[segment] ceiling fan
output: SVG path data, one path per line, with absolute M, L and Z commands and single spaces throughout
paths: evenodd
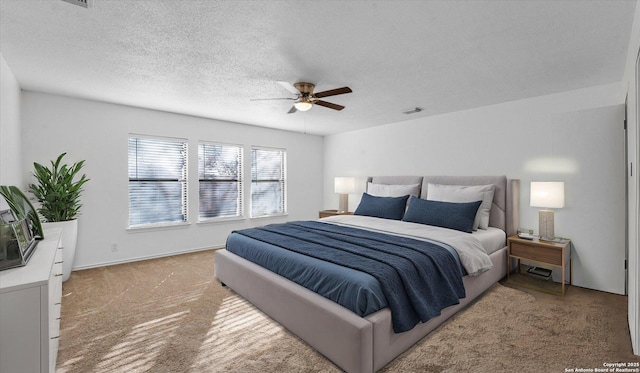
M 345 87 L 313 93 L 315 86 L 313 83 L 305 82 L 298 82 L 293 84 L 283 81 L 277 81 L 278 84 L 297 96 L 293 98 L 283 98 L 261 99 L 252 99 L 252 101 L 261 100 L 295 100 L 294 104 L 288 112 L 290 114 L 300 111 L 307 111 L 315 104 L 339 111 L 345 108 L 344 106 L 321 100 L 319 99 L 325 97 L 338 95 L 342 94 L 351 93 L 352 91 L 349 87 Z

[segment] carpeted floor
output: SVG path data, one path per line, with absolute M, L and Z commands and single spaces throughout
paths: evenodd
M 75 272 L 63 285 L 63 295 L 60 346 L 57 364 L 57 372 L 319 372 L 340 372 L 336 366 L 234 293 L 222 287 L 213 277 L 214 250 Z M 521 291 L 497 284 L 479 300 L 455 316 L 384 368 L 382 372 L 563 372 L 567 369 L 601 369 L 606 362 L 640 362 L 640 357 L 632 355 L 627 320 L 627 297 L 573 287 L 562 297 L 531 291 Z

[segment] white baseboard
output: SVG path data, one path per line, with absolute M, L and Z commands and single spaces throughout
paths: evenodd
M 147 260 L 178 255 L 192 253 L 201 251 L 212 250 L 216 250 L 223 249 L 225 246 L 210 246 L 208 247 L 189 249 L 163 254 L 146 256 L 140 257 L 117 261 L 106 262 L 84 266 L 73 267 L 72 271 L 89 269 L 115 265 Z

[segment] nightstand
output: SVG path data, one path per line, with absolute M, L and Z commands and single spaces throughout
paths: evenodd
M 531 240 L 522 239 L 517 236 L 508 237 L 507 281 L 509 281 L 512 259 L 517 259 L 517 271 L 522 276 L 528 276 L 522 273 L 522 267 L 521 260 L 538 264 L 542 267 L 560 268 L 562 272 L 562 279 L 560 284 L 555 283 L 550 279 L 546 281 L 542 280 L 532 281 L 537 279 L 520 279 L 524 281 L 513 281 L 514 284 L 539 290 L 550 292 L 555 294 L 564 295 L 566 290 L 566 283 L 571 284 L 571 242 L 567 240 L 566 242 L 558 243 L 545 241 L 541 241 L 537 239 Z M 560 288 L 560 291 L 555 291 L 550 288 L 555 287 Z
M 323 211 L 319 211 L 319 218 L 322 218 L 331 216 L 342 215 L 353 215 L 353 212 L 347 212 L 349 211 L 343 212 L 339 212 L 336 210 L 321 210 Z

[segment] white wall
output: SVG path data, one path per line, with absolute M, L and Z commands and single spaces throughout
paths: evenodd
M 315 219 L 322 206 L 323 137 L 314 136 L 130 107 L 31 92 L 22 92 L 23 170 L 26 182 L 34 182 L 30 174 L 33 162 L 47 163 L 63 152 L 67 152 L 66 162 L 86 160 L 84 171 L 91 180 L 86 185 L 79 225 L 78 247 L 74 264 L 75 269 L 164 255 L 201 248 L 222 246 L 231 230 L 287 220 Z M 249 219 L 223 223 L 197 224 L 198 202 L 198 182 L 189 182 L 189 219 L 191 223 L 188 227 L 127 232 L 128 214 L 128 185 L 127 162 L 128 137 L 130 133 L 189 139 L 189 180 L 197 180 L 197 145 L 199 140 L 213 141 L 245 145 L 245 175 L 250 173 L 250 158 L 247 153 L 252 145 L 286 148 L 287 152 L 288 184 L 288 216 L 277 218 Z M 118 252 L 112 252 L 111 244 L 118 244 Z
M 573 239 L 573 285 L 622 294 L 625 290 L 624 261 L 624 177 L 622 88 L 620 84 L 606 85 L 403 122 L 331 136 L 325 139 L 324 208 L 335 208 L 338 201 L 331 184 L 334 176 L 359 176 L 362 193 L 366 176 L 387 175 L 504 175 L 521 180 L 521 227 L 538 230 L 538 209 L 529 206 L 529 186 L 531 181 L 565 181 L 566 207 L 556 211 L 556 235 Z M 350 210 L 356 209 L 360 195 L 350 195 Z
M 1 53 L 0 54 L 0 159 L 0 185 L 23 185 L 21 166 L 21 148 L 20 111 L 20 86 Z

